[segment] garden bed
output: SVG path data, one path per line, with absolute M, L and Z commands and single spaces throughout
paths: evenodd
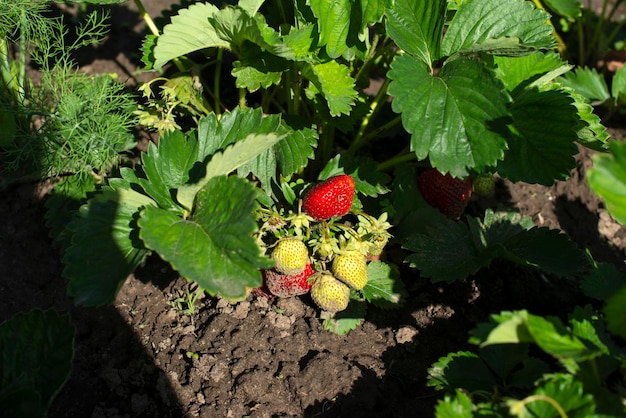
M 398 265 L 408 295 L 403 306 L 393 310 L 370 308 L 365 322 L 344 336 L 325 331 L 311 297 L 269 299 L 252 295 L 236 304 L 205 295 L 189 313 L 185 297 L 196 289 L 154 254 L 127 280 L 112 306 L 93 308 L 78 307 L 66 296 L 67 282 L 62 277 L 61 253 L 53 245 L 45 225 L 43 201 L 50 184 L 29 183 L 7 187 L 0 205 L 0 262 L 4 269 L 0 283 L 0 321 L 33 308 L 52 308 L 69 313 L 76 329 L 75 352 L 72 374 L 50 408 L 49 417 L 272 417 L 277 416 L 310 417 L 387 417 L 430 416 L 441 394 L 426 386 L 427 368 L 449 352 L 468 348 L 469 329 L 500 310 L 526 309 L 533 314 L 563 316 L 585 300 L 578 292 L 576 283 L 544 275 L 538 271 L 500 260 L 463 282 L 435 284 L 404 264 Z M 478 215 L 487 208 L 506 208 L 530 216 L 537 225 L 558 229 L 568 234 L 581 248 L 588 248 L 596 260 L 623 266 L 626 231 L 610 218 L 599 198 L 589 190 L 584 174 L 591 164 L 591 152 L 581 149 L 578 166 L 569 179 L 549 187 L 498 180 L 494 197 L 473 202 L 467 210 Z M 141 20 L 130 2 L 113 8 L 113 28 L 105 44 L 80 57 L 82 68 L 93 73 L 116 72 L 132 86 L 155 75 L 137 75 L 138 52 L 143 35 Z M 146 1 L 155 15 L 172 1 Z M 623 139 L 623 126 L 611 128 L 612 136 Z M 394 263 L 396 250 L 392 246 L 386 256 Z M 143 133 L 145 143 L 151 136 Z M 108 51 L 120 51 L 112 57 Z

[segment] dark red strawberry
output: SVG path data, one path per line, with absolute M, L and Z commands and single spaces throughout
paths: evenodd
M 352 205 L 354 197 L 355 185 L 352 177 L 345 174 L 341 174 L 327 179 L 311 187 L 304 197 L 303 202 L 303 209 L 305 213 L 317 220 L 326 220 L 334 216 L 342 216 L 348 213 Z
M 311 264 L 307 263 L 305 269 L 300 273 L 293 275 L 284 275 L 274 269 L 263 271 L 264 279 L 264 285 L 271 294 L 280 297 L 288 297 L 306 294 L 310 289 L 313 283 L 309 283 L 308 279 L 314 272 Z
M 469 201 L 472 191 L 472 181 L 470 177 L 464 179 L 454 178 L 448 173 L 444 175 L 440 173 L 437 169 L 432 168 L 425 171 L 419 175 L 418 180 L 419 188 L 426 202 L 431 206 L 438 209 L 446 216 L 453 219 L 458 219 L 463 213 Z

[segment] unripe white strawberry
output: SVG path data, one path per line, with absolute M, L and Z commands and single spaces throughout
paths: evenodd
M 311 296 L 313 300 L 322 310 L 330 312 L 336 312 L 344 310 L 347 308 L 349 301 L 350 289 L 343 283 L 336 279 L 333 275 L 326 273 L 320 273 L 315 279 L 310 291 Z
M 332 268 L 335 277 L 354 289 L 359 290 L 363 289 L 367 283 L 368 279 L 367 270 L 367 261 L 365 256 L 357 251 L 344 254 L 340 254 L 333 259 Z
M 275 263 L 275 269 L 281 273 L 287 275 L 295 275 L 301 273 L 305 268 L 309 260 L 308 248 L 304 242 L 297 238 L 282 238 L 276 245 L 271 253 L 271 257 Z

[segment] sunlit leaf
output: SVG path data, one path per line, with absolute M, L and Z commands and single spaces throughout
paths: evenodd
M 587 179 L 593 191 L 606 203 L 607 209 L 614 218 L 623 225 L 626 225 L 626 143 L 614 141 L 610 143 L 611 154 L 597 154 L 593 157 L 594 167 L 587 172 Z
M 428 1 L 410 0 L 396 0 L 386 12 L 387 17 L 386 28 L 388 34 L 400 48 L 416 57 L 430 68 L 434 67 L 432 62 L 440 58 L 440 46 L 446 15 L 446 8 L 447 2 L 443 0 Z
M 429 158 L 431 164 L 442 172 L 450 172 L 453 176 L 460 177 L 468 175 L 471 168 L 481 171 L 486 167 L 495 165 L 497 161 L 503 158 L 507 144 L 503 135 L 503 129 L 509 115 L 507 108 L 509 100 L 500 81 L 479 61 L 472 59 L 461 59 L 450 62 L 436 75 L 432 75 L 424 64 L 416 58 L 406 55 L 401 55 L 394 60 L 389 76 L 392 80 L 389 89 L 390 95 L 395 96 L 392 106 L 394 111 L 402 114 L 402 121 L 406 130 L 411 133 L 411 148 L 419 159 Z
M 326 100 L 331 116 L 337 116 L 344 114 L 349 114 L 357 96 L 354 79 L 350 75 L 350 69 L 346 66 L 335 61 L 330 61 L 326 63 L 307 65 L 303 67 L 303 74 L 315 87 L 317 91 L 321 93 Z
M 494 48 L 489 52 L 494 54 L 521 55 L 533 52 L 539 49 L 550 49 L 555 47 L 555 40 L 552 34 L 553 29 L 549 22 L 550 15 L 542 10 L 535 9 L 532 3 L 524 0 L 483 0 L 464 2 L 458 9 L 445 33 L 442 44 L 442 53 L 445 57 L 456 53 L 471 52 L 480 44 L 503 38 L 519 38 L 519 44 L 513 48 L 511 43 L 503 43 L 502 48 Z
M 245 295 L 247 287 L 252 289 L 261 285 L 261 276 L 260 269 L 269 268 L 273 264 L 271 260 L 261 255 L 261 250 L 252 236 L 257 227 L 254 212 L 258 205 L 256 201 L 257 191 L 251 183 L 237 176 L 212 176 L 198 193 L 194 210 L 189 219 L 182 219 L 175 214 L 155 207 L 148 207 L 142 212 L 139 220 L 140 236 L 148 248 L 155 250 L 183 276 L 196 282 L 211 294 L 219 294 L 228 298 L 239 298 Z
M 170 24 L 166 25 L 163 30 L 163 34 L 158 39 L 154 51 L 155 60 L 154 63 L 154 68 L 160 68 L 171 60 L 189 53 L 211 47 L 218 47 L 227 48 L 231 44 L 219 36 L 209 19 L 220 11 L 217 7 L 209 3 L 196 3 L 184 9 L 179 10 L 178 15 L 173 17 Z

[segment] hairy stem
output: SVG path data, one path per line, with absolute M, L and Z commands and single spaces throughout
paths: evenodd
M 142 0 L 134 0 L 140 14 L 143 19 L 146 23 L 150 30 L 152 34 L 158 37 L 160 34 L 158 29 L 152 18 L 150 16 L 143 5 Z M 179 71 L 183 72 L 185 69 L 179 58 L 175 58 L 171 61 L 173 61 Z
M 347 151 L 348 155 L 352 155 L 366 143 L 371 138 L 368 136 L 363 136 L 370 123 L 375 117 L 379 111 L 383 100 L 387 98 L 387 89 L 391 80 L 386 78 L 377 93 L 377 94 L 371 104 L 370 110 L 363 120 L 355 138 Z
M 550 403 L 554 408 L 557 412 L 561 418 L 568 418 L 567 414 L 560 404 L 557 401 L 550 397 L 545 395 L 533 395 L 525 398 L 519 403 L 521 407 L 523 407 L 528 404 L 534 402 L 538 401 L 542 401 Z

